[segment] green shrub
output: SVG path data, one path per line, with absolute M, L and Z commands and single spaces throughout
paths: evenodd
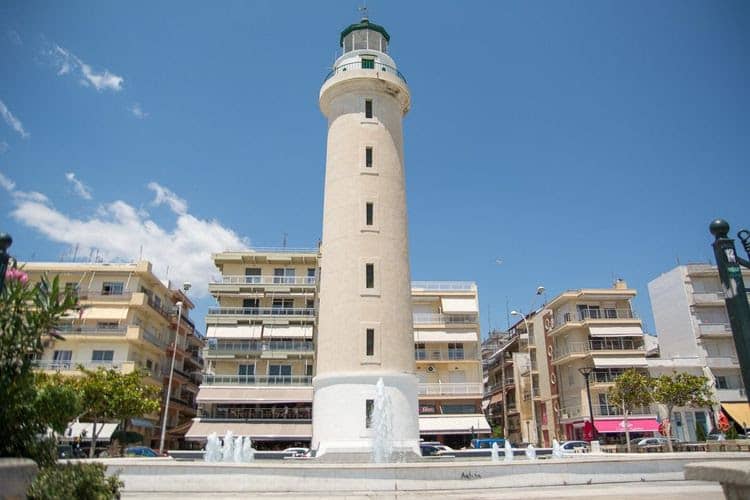
M 732 425 L 726 433 L 725 432 L 726 439 L 731 440 L 737 439 L 738 433 L 735 427 Z
M 118 475 L 107 477 L 105 473 L 106 468 L 103 464 L 95 463 L 74 463 L 69 464 L 61 464 L 43 468 L 34 480 L 29 489 L 27 497 L 31 500 L 108 500 L 120 498 L 120 488 L 123 484 L 119 479 Z

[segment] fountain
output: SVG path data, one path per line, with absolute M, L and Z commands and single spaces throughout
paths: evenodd
M 373 432 L 372 451 L 373 462 L 378 463 L 386 463 L 390 461 L 393 447 L 393 442 L 392 423 L 390 401 L 385 391 L 385 386 L 382 378 L 379 378 L 376 384 L 376 391 L 371 420 Z
M 513 461 L 514 457 L 513 449 L 511 445 L 509 440 L 505 439 L 504 446 L 504 460 L 506 463 L 510 463 Z
M 525 453 L 528 459 L 532 461 L 536 460 L 536 452 L 535 447 L 531 444 L 530 443 L 526 449 Z
M 552 454 L 554 458 L 563 458 L 564 456 L 563 450 L 560 444 L 557 440 L 558 439 L 553 439 Z
M 205 450 L 204 459 L 207 462 L 219 462 L 221 459 L 221 445 L 217 433 L 213 432 L 207 438 Z
M 497 442 L 493 442 L 492 445 L 491 454 L 491 458 L 492 462 L 497 462 L 499 459 L 499 446 Z
M 252 447 L 252 443 L 251 439 L 248 435 L 243 442 L 242 451 L 242 457 L 244 462 L 250 462 L 254 460 L 255 451 Z
M 216 432 L 209 435 L 207 438 L 204 457 L 204 462 L 216 463 L 220 462 L 231 463 L 241 463 L 254 461 L 255 451 L 252 447 L 252 442 L 250 436 L 241 436 L 233 437 L 232 431 L 227 431 L 222 444 Z
M 234 441 L 233 436 L 233 432 L 228 430 L 225 435 L 221 452 L 222 456 L 221 461 L 224 462 L 232 462 L 234 454 L 233 453 L 233 447 Z
M 234 439 L 233 454 L 233 461 L 236 463 L 243 463 L 243 436 L 239 436 Z

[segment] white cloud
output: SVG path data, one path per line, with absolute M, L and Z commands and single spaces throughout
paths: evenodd
M 91 85 L 99 91 L 104 90 L 111 90 L 117 92 L 121 90 L 124 78 L 115 74 L 111 73 L 106 69 L 98 72 L 93 70 L 91 66 L 87 64 L 74 54 L 68 50 L 56 44 L 49 53 L 57 67 L 57 75 L 73 74 L 79 77 L 79 81 L 85 86 Z
M 208 296 L 207 284 L 216 271 L 211 259 L 211 253 L 229 250 L 242 250 L 248 248 L 249 242 L 215 220 L 201 219 L 187 213 L 187 203 L 171 191 L 155 183 L 150 183 L 149 188 L 156 192 L 156 204 L 168 203 L 176 215 L 175 229 L 167 230 L 148 218 L 148 214 L 123 201 L 118 200 L 98 208 L 87 218 L 75 218 L 58 211 L 41 193 L 23 193 L 14 189 L 12 181 L 3 176 L 9 187 L 2 185 L 12 192 L 15 206 L 11 213 L 12 217 L 21 223 L 36 230 L 53 241 L 71 245 L 78 245 L 82 255 L 96 248 L 106 261 L 134 261 L 138 259 L 142 246 L 144 259 L 150 260 L 157 274 L 169 267 L 169 278 L 177 282 L 190 281 L 194 286 L 193 290 L 197 298 Z
M 15 183 L 10 179 L 0 172 L 0 186 L 9 192 L 13 192 L 15 188 Z
M 173 212 L 179 215 L 187 213 L 187 202 L 183 199 L 179 197 L 173 192 L 167 188 L 164 187 L 155 182 L 150 182 L 147 187 L 155 192 L 155 198 L 152 203 L 153 205 L 158 206 L 163 204 L 167 204 Z
M 0 100 L 0 114 L 8 125 L 21 135 L 24 139 L 29 137 L 31 135 L 26 132 L 21 122 L 14 116 L 3 102 L 4 101 Z
M 90 201 L 92 197 L 90 188 L 77 178 L 73 172 L 70 172 L 65 174 L 66 179 L 73 185 L 74 190 L 78 196 L 82 198 Z
M 144 111 L 139 103 L 134 103 L 129 109 L 128 107 L 129 110 L 133 115 L 134 116 L 139 119 L 144 119 L 148 117 L 149 115 L 150 114 Z

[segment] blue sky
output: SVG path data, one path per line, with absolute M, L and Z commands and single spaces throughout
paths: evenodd
M 483 329 L 506 326 L 505 308 L 529 310 L 537 286 L 544 285 L 549 298 L 568 288 L 607 287 L 619 276 L 640 292 L 634 306 L 653 330 L 646 283 L 681 262 L 707 261 L 711 255 L 708 222 L 720 215 L 737 228 L 749 226 L 747 190 L 750 142 L 750 3 L 739 1 L 368 2 L 371 20 L 384 25 L 392 35 L 391 54 L 409 81 L 413 108 L 404 121 L 412 279 L 476 280 L 479 284 Z M 0 177 L 0 229 L 14 235 L 13 254 L 21 260 L 59 260 L 62 255 L 88 257 L 96 247 L 105 258 L 129 261 L 141 253 L 154 261 L 156 274 L 195 282 L 199 320 L 212 299 L 201 297 L 211 273 L 210 251 L 247 245 L 280 246 L 286 233 L 289 246 L 314 247 L 321 234 L 326 123 L 317 106 L 317 93 L 338 49 L 338 32 L 358 19 L 357 2 L 63 2 L 5 1 L 0 6 Z

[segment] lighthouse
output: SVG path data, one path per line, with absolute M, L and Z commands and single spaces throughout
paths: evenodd
M 375 433 L 373 426 L 377 383 L 382 378 L 387 401 L 390 441 L 394 453 L 419 452 L 418 403 L 418 384 L 415 367 L 409 260 L 402 121 L 410 106 L 409 87 L 388 53 L 390 37 L 385 28 L 365 18 L 341 31 L 342 54 L 320 90 L 319 103 L 328 125 L 322 243 L 321 248 L 318 323 L 316 333 L 316 375 L 313 381 L 313 429 L 312 446 L 320 457 L 329 453 L 370 453 Z

